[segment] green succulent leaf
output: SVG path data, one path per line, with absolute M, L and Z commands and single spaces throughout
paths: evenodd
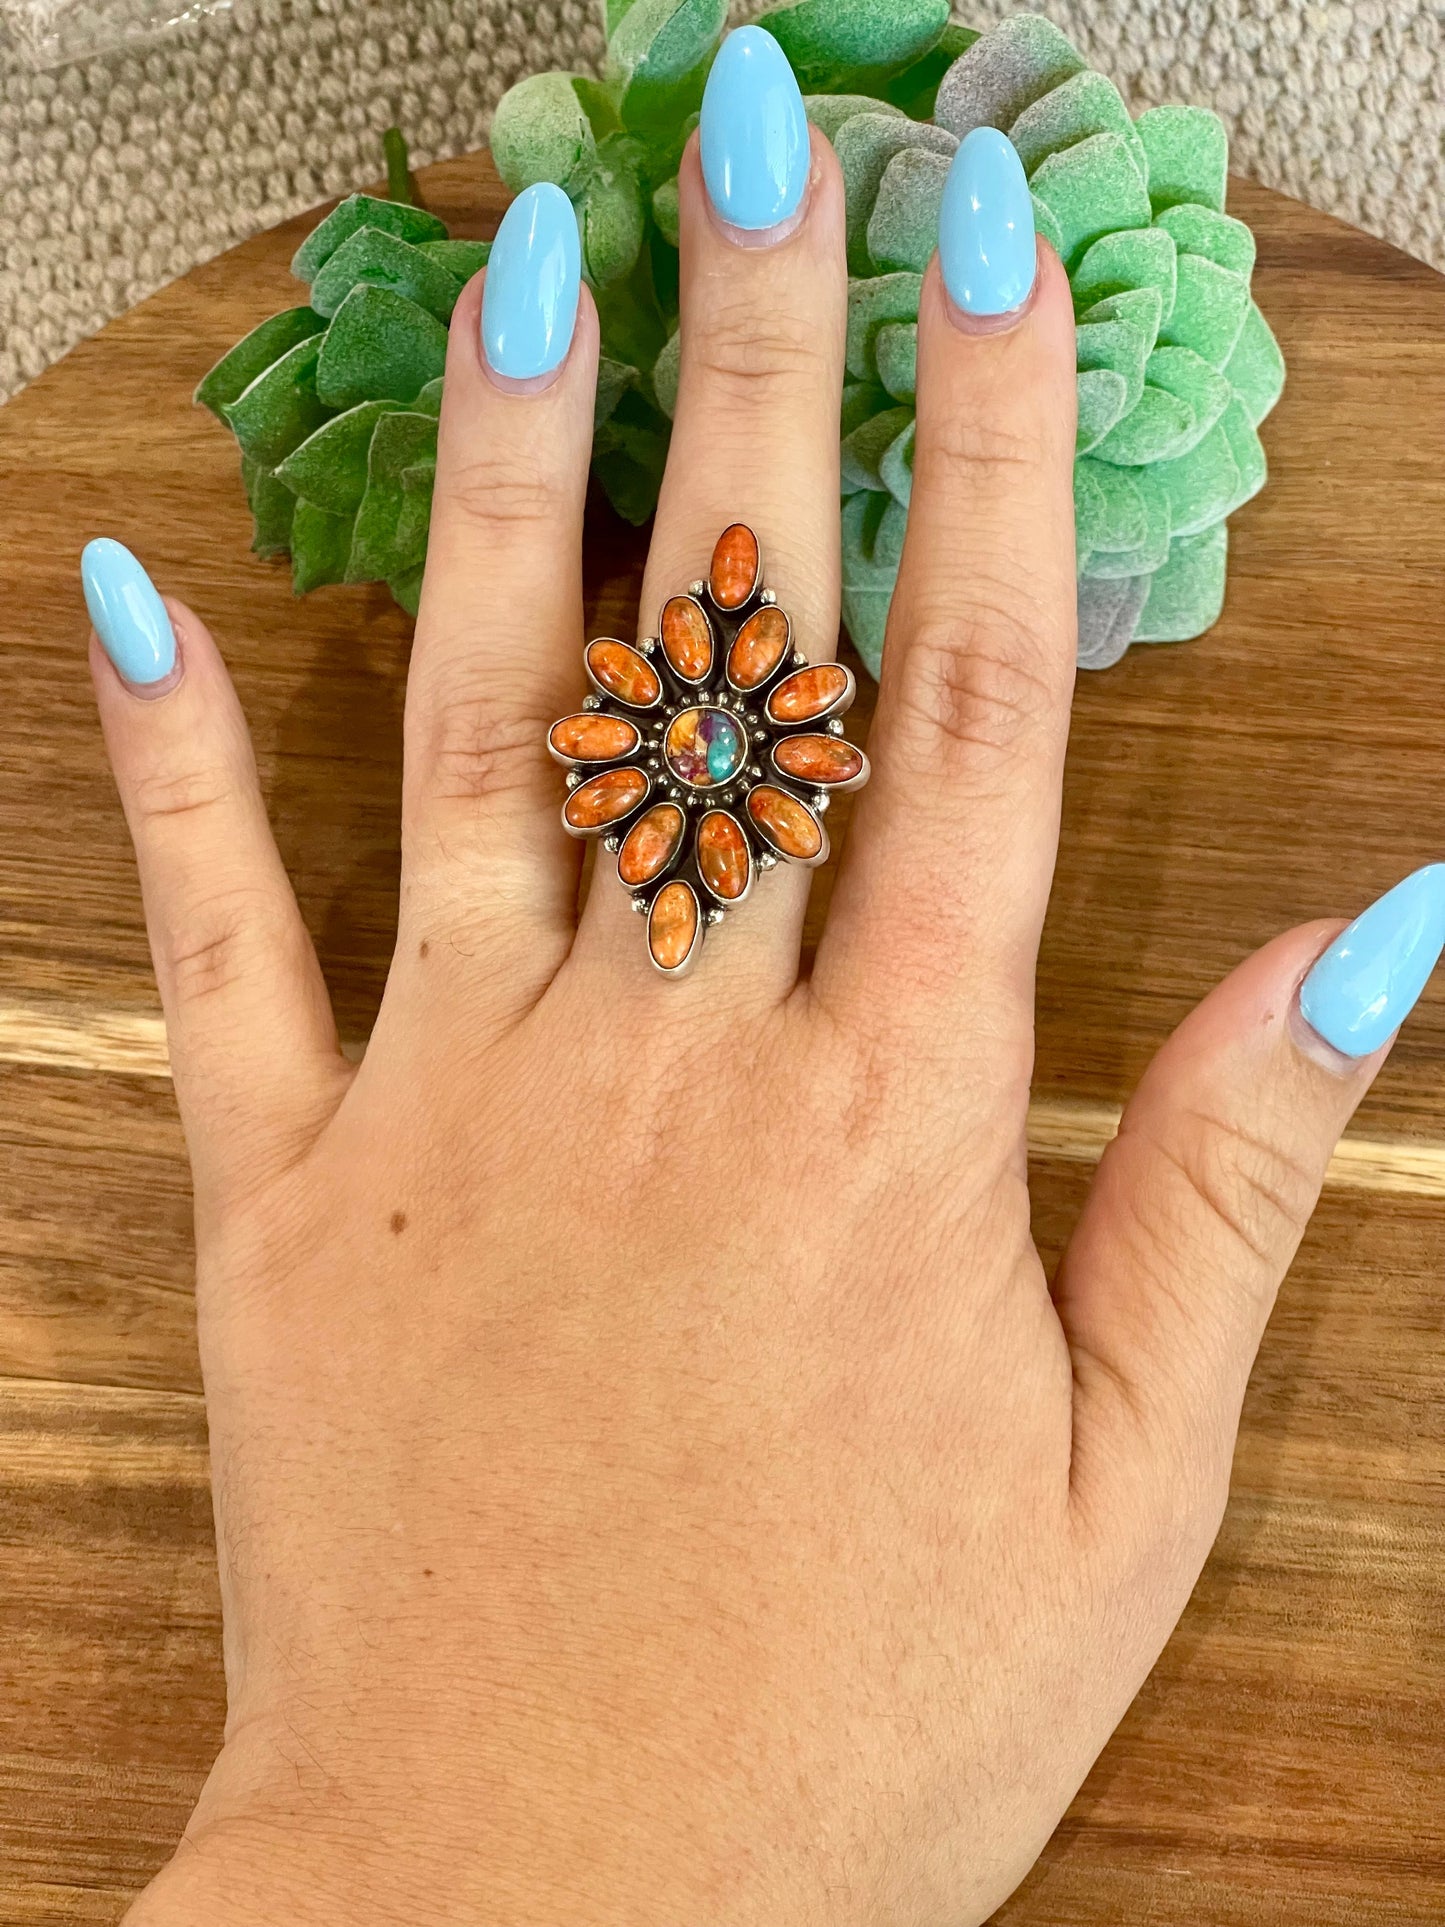
M 357 230 L 331 255 L 312 283 L 312 303 L 318 313 L 331 318 L 354 287 L 363 285 L 388 288 L 418 305 L 444 323 L 448 321 L 463 284 L 452 272 L 421 249 L 379 228 L 368 227 Z
M 635 391 L 625 395 L 593 438 L 593 470 L 615 510 L 627 521 L 639 525 L 647 520 L 655 506 L 667 453 L 670 426 L 664 416 Z
M 895 407 L 883 411 L 864 422 L 843 440 L 841 451 L 842 484 L 844 493 L 852 493 L 858 490 L 887 490 L 878 466 L 890 444 L 913 424 L 913 411 L 905 407 Z
M 888 322 L 917 322 L 923 277 L 919 274 L 901 271 L 870 278 L 849 278 L 846 348 L 847 373 L 856 380 L 878 381 L 878 370 L 875 351 L 877 333 Z
M 444 377 L 438 376 L 424 386 L 414 400 L 408 405 L 412 412 L 426 413 L 438 418 L 440 412 L 444 382 Z
M 937 244 L 940 211 L 950 163 L 944 155 L 909 146 L 897 154 L 884 170 L 865 235 L 868 254 L 880 272 L 909 270 L 922 274 Z
M 330 411 L 318 393 L 318 364 L 324 337 L 312 336 L 298 342 L 255 378 L 236 400 L 222 411 L 244 454 L 264 468 L 273 469 L 327 418 Z
M 1143 146 L 1121 94 L 1112 82 L 1096 71 L 1083 69 L 1027 107 L 1009 129 L 1009 139 L 1015 147 L 1027 173 L 1031 176 L 1044 160 L 1100 133 L 1114 133 L 1128 146 L 1141 174 L 1147 181 L 1148 165 Z
M 1127 376 L 1110 366 L 1080 368 L 1076 376 L 1077 398 L 1077 423 L 1076 454 L 1084 454 L 1093 449 L 1124 414 L 1128 405 L 1129 390 Z
M 360 285 L 348 294 L 335 314 L 321 348 L 315 376 L 318 394 L 330 408 L 345 409 L 369 399 L 389 399 L 404 403 L 412 402 L 424 386 L 444 372 L 448 331 L 435 317 L 391 289 Z
M 341 202 L 303 242 L 292 259 L 291 272 L 299 279 L 310 283 L 331 256 L 351 235 L 366 226 L 383 229 L 403 240 L 415 243 L 446 239 L 446 225 L 435 216 L 418 207 L 356 193 Z
M 447 239 L 419 244 L 419 251 L 435 262 L 464 285 L 488 263 L 492 244 L 487 240 Z
M 626 392 L 639 384 L 641 378 L 639 369 L 603 354 L 599 361 L 594 412 L 594 430 L 609 418 Z M 656 382 L 656 372 L 654 368 L 654 386 Z
M 1177 248 L 1173 236 L 1157 228 L 1127 229 L 1106 234 L 1087 248 L 1071 279 L 1076 308 L 1080 312 L 1108 296 L 1141 288 L 1154 287 L 1161 297 L 1160 324 L 1171 316 L 1176 298 Z
M 1186 400 L 1146 382 L 1136 403 L 1098 443 L 1093 452 L 1100 462 L 1138 468 L 1174 458 L 1199 440 L 1193 411 Z
M 1256 255 L 1255 237 L 1245 223 L 1210 207 L 1189 203 L 1181 203 L 1157 213 L 1153 232 L 1169 233 L 1181 254 L 1199 255 L 1248 280 L 1252 274 Z
M 1226 526 L 1221 522 L 1193 536 L 1172 541 L 1168 559 L 1148 580 L 1148 593 L 1134 631 L 1134 640 L 1142 643 L 1184 641 L 1201 634 L 1218 620 L 1223 606 L 1226 578 L 1228 538 Z
M 680 245 L 680 218 L 678 179 L 674 176 L 655 187 L 652 197 L 653 217 L 666 240 L 675 248 Z
M 670 421 L 675 415 L 680 373 L 681 335 L 679 330 L 672 335 L 658 354 L 652 370 L 652 387 L 660 410 Z
M 1222 370 L 1226 366 L 1242 332 L 1250 305 L 1249 284 L 1243 277 L 1200 255 L 1184 254 L 1179 257 L 1176 300 L 1170 319 L 1160 336 L 1161 345 L 1189 347 L 1211 365 Z
M 896 576 L 896 563 L 888 562 L 886 544 L 883 556 L 878 555 L 878 535 L 894 498 L 888 494 L 868 491 L 849 497 L 842 505 L 842 613 L 849 635 L 867 667 L 876 677 L 880 670 L 889 608 Z
M 1273 410 L 1283 389 L 1285 374 L 1284 359 L 1275 336 L 1257 305 L 1251 302 L 1237 342 L 1222 371 L 1255 427 Z
M 911 403 L 915 400 L 918 332 L 916 323 L 890 322 L 881 327 L 874 338 L 874 359 L 882 387 L 897 401 Z
M 253 551 L 260 556 L 270 556 L 288 551 L 297 497 L 270 471 L 243 454 L 241 466 L 243 484 L 253 519 Z
M 269 317 L 236 344 L 205 376 L 194 392 L 194 400 L 224 421 L 227 407 L 238 399 L 254 380 L 290 349 L 325 330 L 325 318 L 309 307 L 297 307 Z
M 1044 16 L 1022 13 L 981 35 L 950 69 L 937 90 L 934 121 L 961 139 L 980 125 L 1008 129 L 1029 106 L 1085 68 L 1085 63 L 1065 35 Z
M 887 76 L 912 66 L 936 46 L 949 22 L 949 0 L 795 0 L 764 12 L 759 22 L 779 41 L 802 88 L 809 91 L 875 91 Z
M 1100 133 L 1042 161 L 1030 183 L 1035 198 L 1047 206 L 1058 225 L 1063 263 L 1072 271 L 1091 244 L 1114 230 L 1148 227 L 1152 217 L 1147 187 L 1128 143 L 1115 133 Z
M 366 489 L 370 448 L 375 428 L 385 414 L 395 411 L 401 404 L 388 400 L 363 402 L 326 422 L 288 455 L 277 470 L 278 477 L 293 494 L 333 516 L 354 518 Z
M 606 71 L 617 90 L 621 122 L 628 130 L 650 134 L 662 143 L 700 103 L 706 74 L 727 23 L 727 0 L 633 0 L 608 40 Z
M 937 44 L 919 59 L 884 81 L 881 97 L 917 121 L 928 121 L 933 115 L 939 86 L 952 65 L 981 36 L 977 30 L 951 24 L 945 28 Z
M 572 197 L 583 192 L 596 166 L 597 143 L 590 119 L 576 85 L 579 76 L 561 71 L 529 75 L 504 92 L 494 112 L 490 135 L 492 157 L 502 180 L 515 193 L 544 180 L 555 183 Z
M 595 172 L 579 207 L 583 259 L 590 284 L 601 288 L 628 275 L 637 263 L 644 236 L 644 208 L 639 178 L 635 164 L 636 143 L 620 133 L 603 142 L 598 150 Z
M 861 114 L 873 114 L 900 120 L 908 118 L 901 108 L 867 94 L 812 94 L 804 97 L 805 111 L 810 124 L 817 126 L 827 139 L 835 145 L 839 131 L 848 121 Z
M 419 568 L 424 561 L 430 494 L 405 488 L 404 475 L 426 459 L 435 460 L 437 420 L 410 410 L 386 414 L 376 425 L 369 454 L 367 486 L 355 518 L 346 576 L 347 581 L 393 580 Z
M 318 587 L 345 581 L 352 540 L 352 516 L 332 515 L 309 501 L 299 500 L 296 504 L 290 539 L 292 562 L 293 592 L 300 597 Z
M 1220 211 L 1224 209 L 1227 184 L 1227 133 L 1220 116 L 1200 107 L 1167 105 L 1150 109 L 1140 115 L 1134 126 L 1148 156 L 1148 187 L 1155 212 L 1182 203 L 1195 203 Z
M 389 580 L 387 586 L 398 605 L 414 620 L 419 612 L 420 599 L 425 567 L 419 567 L 403 575 Z

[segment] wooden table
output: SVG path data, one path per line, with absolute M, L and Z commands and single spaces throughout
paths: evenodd
M 203 1413 L 194 1343 L 187 1177 L 128 845 L 105 767 L 87 685 L 77 552 L 91 533 L 120 536 L 214 625 L 248 708 L 277 831 L 351 1038 L 364 1038 L 382 986 L 395 908 L 400 719 L 409 627 L 380 590 L 329 590 L 295 604 L 283 570 L 252 560 L 230 438 L 186 403 L 195 379 L 250 324 L 297 298 L 285 271 L 304 221 L 244 244 L 113 324 L 0 411 L 0 743 L 0 1923 L 111 1922 L 174 1844 L 222 1731 L 223 1696 Z M 1294 920 L 1349 911 L 1445 845 L 1445 281 L 1386 246 L 1242 182 L 1232 203 L 1259 229 L 1258 293 L 1290 357 L 1290 387 L 1266 431 L 1272 486 L 1236 520 L 1226 617 L 1198 644 L 1135 652 L 1078 691 L 1058 882 L 1042 957 L 1035 1140 L 1038 1237 L 1057 1252 L 1121 1100 L 1172 1023 L 1243 954 Z M 1319 1927 L 1445 1920 L 1445 985 L 1428 993 L 1361 1116 L 1285 1290 L 1252 1383 L 1224 1533 L 1176 1637 L 1031 1878 L 997 1918 L 1013 1927 Z M 588 557 L 589 621 L 606 631 L 630 619 L 639 546 L 599 519 Z M 429 170 L 425 198 L 463 233 L 491 232 L 501 195 L 476 158 Z

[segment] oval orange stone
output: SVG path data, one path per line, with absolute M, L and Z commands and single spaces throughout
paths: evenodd
M 740 608 L 754 592 L 760 572 L 760 551 L 756 535 L 745 525 L 737 522 L 725 530 L 715 546 L 710 573 L 710 588 L 714 600 L 721 609 Z
M 574 760 L 597 762 L 615 760 L 631 754 L 641 740 L 639 730 L 629 720 L 595 712 L 583 712 L 558 720 L 549 733 L 549 742 L 556 753 Z
M 778 742 L 773 753 L 775 763 L 784 773 L 801 781 L 821 785 L 849 782 L 860 774 L 864 766 L 862 753 L 851 743 L 831 735 L 800 735 Z
M 680 880 L 675 880 L 663 886 L 653 901 L 648 920 L 649 947 L 654 960 L 663 970 L 676 970 L 686 961 L 698 937 L 700 925 L 700 907 L 691 886 Z
M 770 694 L 766 705 L 768 718 L 783 725 L 809 721 L 820 715 L 847 692 L 848 673 L 838 664 L 824 664 L 800 669 L 784 679 Z
M 586 649 L 586 663 L 593 678 L 600 687 L 623 702 L 636 707 L 649 707 L 661 697 L 661 681 L 656 671 L 641 652 L 615 639 L 601 638 L 591 642 Z
M 739 824 L 724 811 L 711 811 L 701 819 L 696 836 L 696 859 L 702 879 L 713 895 L 727 902 L 742 896 L 747 886 L 751 861 L 748 843 Z
M 727 673 L 733 686 L 741 690 L 751 690 L 764 682 L 777 670 L 789 645 L 789 621 L 784 612 L 775 605 L 765 605 L 748 617 L 740 627 L 729 651 Z
M 646 811 L 627 833 L 618 854 L 618 874 L 624 884 L 635 887 L 652 881 L 668 867 L 680 844 L 684 827 L 684 813 L 676 804 L 662 803 Z
M 747 803 L 750 815 L 771 843 L 783 854 L 801 860 L 807 860 L 817 856 L 822 846 L 822 828 L 813 814 L 803 803 L 785 791 L 769 785 L 760 785 L 749 792 Z
M 569 794 L 564 809 L 565 820 L 570 827 L 581 830 L 598 829 L 625 816 L 642 801 L 648 789 L 648 778 L 644 772 L 635 768 L 622 768 L 604 772 L 582 783 Z
M 701 680 L 712 670 L 713 642 L 710 624 L 704 610 L 692 597 L 680 595 L 669 598 L 664 607 L 661 621 L 662 645 L 668 661 L 679 676 L 691 682 Z

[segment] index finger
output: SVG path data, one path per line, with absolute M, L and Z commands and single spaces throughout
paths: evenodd
M 1073 465 L 1076 411 L 1074 321 L 1068 280 L 1053 250 L 1035 241 L 1029 187 L 1005 137 L 982 128 L 959 148 L 945 196 L 939 248 L 925 279 L 919 318 L 917 442 L 906 538 L 890 617 L 872 739 L 873 781 L 859 801 L 813 980 L 813 993 L 835 1010 L 928 1028 L 937 1047 L 981 1030 L 1031 1049 L 1034 967 L 1053 870 L 1076 649 Z

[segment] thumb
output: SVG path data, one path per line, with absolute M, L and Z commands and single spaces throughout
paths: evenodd
M 1327 923 L 1296 928 L 1248 959 L 1188 1017 L 1151 1063 L 1106 1152 L 1059 1271 L 1055 1297 L 1075 1361 L 1074 1492 L 1089 1511 L 1152 1519 L 1161 1507 L 1198 1517 L 1212 1538 L 1224 1501 L 1244 1388 L 1278 1288 L 1308 1222 L 1337 1139 L 1383 1063 L 1396 1029 L 1418 998 L 1445 945 L 1445 863 L 1408 876 L 1341 933 Z

